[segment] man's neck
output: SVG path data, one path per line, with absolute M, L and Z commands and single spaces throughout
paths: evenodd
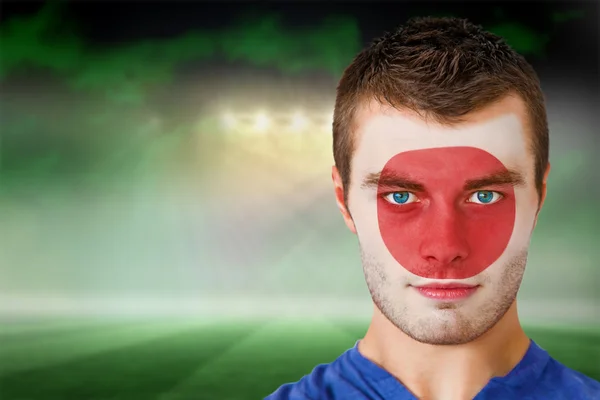
M 472 399 L 492 378 L 508 374 L 524 356 L 530 344 L 530 340 L 523 331 L 519 322 L 515 301 L 509 310 L 495 326 L 475 341 L 461 345 L 440 346 L 424 344 L 416 341 L 405 334 L 396 327 L 376 308 L 371 324 L 364 338 L 359 342 L 358 349 L 361 354 L 386 370 L 395 377 L 410 391 L 421 400 L 461 400 Z

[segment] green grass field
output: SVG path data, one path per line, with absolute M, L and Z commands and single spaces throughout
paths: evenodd
M 261 399 L 285 382 L 296 381 L 318 364 L 331 361 L 356 342 L 365 332 L 367 323 L 315 320 L 309 322 L 275 321 L 250 321 L 222 322 L 174 318 L 153 319 L 131 318 L 87 319 L 47 319 L 2 321 L 0 328 L 0 400 L 74 399 L 158 399 L 163 400 L 186 399 L 232 400 Z M 529 328 L 529 335 L 561 362 L 596 379 L 600 379 L 600 330 L 569 330 Z

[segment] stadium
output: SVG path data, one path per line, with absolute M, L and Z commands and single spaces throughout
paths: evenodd
M 0 400 L 262 399 L 283 383 L 296 381 L 318 364 L 332 361 L 364 335 L 373 309 L 362 271 L 357 240 L 346 228 L 335 203 L 331 181 L 332 151 L 331 128 L 336 85 L 343 68 L 372 34 L 405 17 L 403 9 L 357 7 L 356 16 L 345 18 L 346 8 L 335 11 L 333 19 L 314 22 L 303 28 L 268 18 L 217 27 L 212 21 L 230 11 L 214 2 L 209 14 L 198 2 L 191 23 L 173 7 L 146 5 L 118 10 L 94 3 L 73 8 L 89 26 L 88 37 L 64 35 L 53 42 L 40 32 L 64 20 L 52 11 L 21 11 L 3 28 L 2 109 L 0 196 Z M 534 60 L 543 37 L 552 37 L 548 61 L 539 61 L 547 79 L 548 109 L 552 131 L 552 178 L 547 201 L 531 245 L 531 254 L 519 301 L 519 312 L 528 335 L 560 362 L 600 380 L 600 329 L 598 325 L 597 247 L 598 179 L 594 150 L 598 102 L 579 63 L 594 52 L 569 40 L 590 37 L 579 31 L 560 43 L 561 26 L 557 22 L 549 33 L 535 35 L 518 23 L 523 16 L 519 6 L 514 20 L 500 12 L 469 4 L 458 13 L 479 12 L 502 32 L 522 37 L 523 48 Z M 168 40 L 161 24 L 171 19 L 188 21 Z M 567 58 L 574 71 L 554 65 L 559 51 L 577 51 Z M 359 30 L 357 20 L 376 14 L 376 28 Z M 307 6 L 299 7 L 304 14 L 317 15 L 329 6 Z M 160 28 L 124 39 L 118 36 L 147 26 Z M 105 37 L 93 30 L 96 17 L 101 27 L 112 21 Z M 196 29 L 201 15 L 206 15 L 206 31 Z M 569 19 L 556 11 L 553 21 Z M 569 27 L 585 26 L 574 18 Z M 535 19 L 542 22 L 543 6 Z

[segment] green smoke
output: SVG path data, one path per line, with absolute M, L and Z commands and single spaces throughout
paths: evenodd
M 529 55 L 542 56 L 550 39 L 549 35 L 540 33 L 522 24 L 516 23 L 501 23 L 486 28 L 491 32 L 501 37 L 516 51 L 524 55 Z
M 0 28 L 0 44 L 2 56 L 0 60 L 0 78 L 4 78 L 13 71 L 27 68 L 32 66 L 40 68 L 49 69 L 58 73 L 69 73 L 81 66 L 83 61 L 83 43 L 80 38 L 64 31 L 58 28 L 64 27 L 61 20 L 61 4 L 56 2 L 50 2 L 33 16 L 9 18 Z
M 361 46 L 361 39 L 356 22 L 352 19 L 340 17 L 327 19 L 318 27 L 295 32 L 291 32 L 284 27 L 279 16 L 275 15 L 270 15 L 265 17 L 248 19 L 232 29 L 224 32 L 220 36 L 220 48 L 230 61 L 244 60 L 258 66 L 266 66 L 275 67 L 283 71 L 294 73 L 310 70 L 324 70 L 335 76 L 339 75 L 359 50 Z
M 552 14 L 552 20 L 557 23 L 562 23 L 583 18 L 585 15 L 584 11 L 580 10 L 568 10 L 570 11 L 560 12 L 556 12 Z
M 343 17 L 325 19 L 319 27 L 294 31 L 284 28 L 279 17 L 272 15 L 244 20 L 233 26 L 215 31 L 193 31 L 179 37 L 126 44 L 108 49 L 92 47 L 73 32 L 64 32 L 60 35 L 50 34 L 61 22 L 61 3 L 52 2 L 33 16 L 10 19 L 0 30 L 0 42 L 2 46 L 2 59 L 0 63 L 0 77 L 4 78 L 23 69 L 33 68 L 48 69 L 65 79 L 71 88 L 94 93 L 99 93 L 118 104 L 142 104 L 145 94 L 150 88 L 170 82 L 176 69 L 187 62 L 218 58 L 245 62 L 250 65 L 275 67 L 286 73 L 301 73 L 307 71 L 326 71 L 337 77 L 342 72 L 344 67 L 360 49 L 361 41 L 356 21 Z

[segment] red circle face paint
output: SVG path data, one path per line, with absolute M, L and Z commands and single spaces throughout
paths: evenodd
M 512 185 L 502 181 L 482 187 L 466 186 L 484 178 L 509 176 L 507 169 L 497 158 L 483 150 L 471 147 L 446 147 L 409 151 L 398 154 L 390 159 L 382 170 L 378 186 L 377 211 L 380 233 L 389 252 L 402 266 L 415 275 L 435 279 L 463 279 L 471 277 L 483 271 L 498 259 L 505 249 L 513 232 L 516 210 L 514 190 Z M 500 193 L 499 200 L 483 204 L 477 201 L 477 191 L 492 191 Z M 410 192 L 414 194 L 410 201 L 400 204 L 388 201 L 394 192 Z

